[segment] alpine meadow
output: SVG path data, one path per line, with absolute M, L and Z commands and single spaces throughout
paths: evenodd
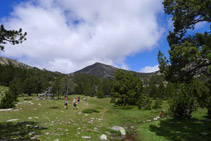
M 126 0 L 104 0 L 100 2 L 96 0 L 44 0 L 10 0 L 12 1 L 2 0 L 0 5 L 0 137 L 2 141 L 20 140 L 51 141 L 79 141 L 83 140 L 98 141 L 102 140 L 121 141 L 211 141 L 211 6 L 211 0 L 152 0 L 144 1 L 134 0 L 130 1 Z

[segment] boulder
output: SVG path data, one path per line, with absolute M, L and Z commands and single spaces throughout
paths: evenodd
M 110 129 L 116 131 L 120 131 L 121 135 L 124 136 L 126 135 L 125 129 L 122 127 L 118 126 L 114 126 Z
M 101 140 L 107 140 L 107 136 L 104 134 L 103 133 L 100 137 Z

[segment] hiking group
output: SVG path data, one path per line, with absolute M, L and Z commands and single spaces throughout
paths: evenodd
M 73 105 L 73 109 L 77 109 L 77 105 L 80 101 L 80 95 L 77 99 L 75 98 L 74 98 L 72 103 Z M 69 97 L 65 96 L 64 101 L 65 109 L 68 109 L 68 98 Z

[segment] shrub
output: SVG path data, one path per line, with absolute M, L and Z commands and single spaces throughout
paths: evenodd
M 114 98 L 111 98 L 110 103 L 115 103 L 116 102 Z
M 161 99 L 157 99 L 156 101 L 155 99 L 155 102 L 153 106 L 151 107 L 154 109 L 160 109 L 162 104 L 162 100 Z
M 178 88 L 174 95 L 173 99 L 170 101 L 170 105 L 169 112 L 171 115 L 171 116 L 179 118 L 191 118 L 191 115 L 194 110 L 196 110 L 196 106 L 195 102 L 196 103 L 194 98 L 189 95 L 188 92 L 190 92 L 190 87 L 187 85 L 180 84 L 179 86 L 178 84 Z
M 146 96 L 143 94 L 142 94 L 139 99 L 137 103 L 138 108 L 141 109 L 150 110 L 151 108 L 152 101 Z
M 6 109 L 7 108 L 11 108 L 15 107 L 15 101 L 13 97 L 13 96 L 10 91 L 7 91 L 5 95 L 2 99 L 0 103 L 0 108 Z
M 99 111 L 94 109 L 86 109 L 81 112 L 83 113 L 99 113 Z

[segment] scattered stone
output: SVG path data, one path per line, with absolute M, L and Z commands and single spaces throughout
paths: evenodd
M 77 134 L 81 134 L 79 131 Z
M 37 138 L 35 137 L 30 138 L 33 140 Z
M 82 136 L 82 138 L 87 138 L 87 139 L 92 137 L 88 136 Z
M 70 130 L 66 129 L 65 129 L 66 132 Z
M 79 130 L 81 128 L 76 128 Z
M 41 126 L 37 125 L 33 128 L 41 128 L 39 127 Z
M 35 117 L 33 118 L 39 119 L 39 117 Z
M 156 120 L 154 121 L 159 120 L 157 118 L 153 118 L 153 120 Z
M 135 126 L 131 126 L 131 129 L 135 128 L 133 127 Z
M 28 117 L 28 119 L 32 119 L 32 117 Z
M 99 119 L 97 120 L 102 121 L 104 119 Z
M 9 119 L 11 120 L 6 120 L 9 121 L 16 121 L 20 119 Z
M 35 134 L 35 131 L 33 131 L 29 133 L 30 136 Z
M 200 134 L 204 136 L 207 136 L 207 132 L 201 132 Z
M 91 120 L 94 120 L 94 118 L 91 118 Z
M 88 123 L 93 124 L 93 120 L 89 121 L 88 122 Z
M 126 135 L 125 129 L 123 127 L 117 126 L 113 126 L 111 129 L 111 130 L 120 131 L 121 135 L 124 136 Z
M 47 135 L 49 135 L 49 132 L 46 132 L 48 133 L 44 133 Z
M 19 109 L 15 109 L 14 111 L 19 111 Z
M 81 113 L 83 112 L 78 112 L 79 115 L 83 114 Z
M 121 127 L 120 130 L 121 135 L 124 136 L 126 135 L 125 129 Z
M 54 141 L 59 141 L 59 139 L 55 139 Z
M 10 111 L 14 109 L 10 108 L 8 109 L 0 109 L 0 113 L 2 111 Z
M 60 111 L 63 112 L 65 111 Z
M 101 140 L 107 140 L 107 136 L 104 134 L 103 134 L 100 136 Z
M 26 127 L 31 127 L 31 125 L 26 125 Z
M 88 114 L 85 114 L 85 116 L 88 116 Z

